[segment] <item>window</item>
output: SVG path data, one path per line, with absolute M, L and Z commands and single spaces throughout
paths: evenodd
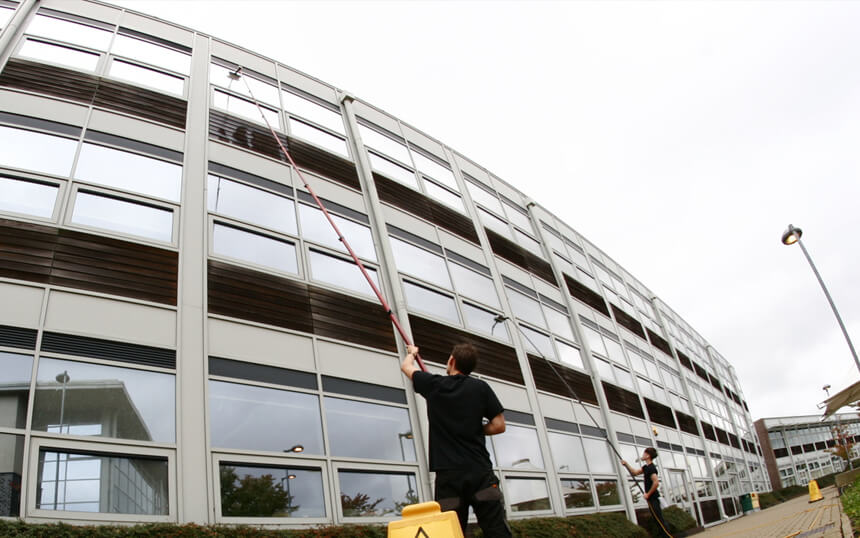
M 425 188 L 429 196 L 438 200 L 447 206 L 452 208 L 457 211 L 463 213 L 464 209 L 462 201 L 459 195 L 453 193 L 447 189 L 441 187 L 430 181 L 425 181 Z
M 537 478 L 515 477 L 506 477 L 505 482 L 505 492 L 511 507 L 511 512 L 523 512 L 543 510 L 550 510 L 551 506 L 548 494 L 547 485 L 544 479 Z
M 354 261 L 345 259 L 311 249 L 309 253 L 310 272 L 312 279 L 367 295 L 376 296 L 364 275 Z M 369 267 L 364 267 L 378 289 L 379 283 L 376 270 Z
M 177 164 L 90 143 L 84 141 L 74 175 L 76 179 L 162 199 L 178 202 L 180 198 L 182 167 Z
M 452 289 L 451 281 L 449 276 L 445 259 L 418 247 L 389 235 L 389 237 L 397 268 L 401 272 L 409 274 L 446 289 Z
M 589 469 L 586 460 L 581 438 L 577 436 L 554 432 L 548 432 L 548 437 L 551 451 L 559 472 L 568 473 L 587 473 Z
M 266 125 L 267 120 L 270 126 L 275 129 L 280 129 L 280 122 L 278 112 L 262 105 L 258 108 L 253 102 L 219 90 L 213 90 L 213 106 L 220 108 L 257 124 Z
M 618 489 L 618 485 L 616 480 L 595 479 L 595 490 L 597 494 L 598 503 L 600 507 L 620 504 L 621 501 Z
M 378 472 L 340 469 L 338 473 L 340 505 L 343 516 L 347 518 L 354 517 L 380 517 L 400 515 L 401 511 L 404 506 L 418 502 L 416 475 L 412 473 Z
M 520 245 L 532 253 L 543 259 L 544 255 L 540 242 L 528 235 L 523 233 L 519 229 L 514 229 L 514 235 Z
M 575 341 L 574 335 L 570 325 L 570 321 L 567 315 L 552 308 L 543 305 L 542 309 L 550 328 L 553 333 L 572 341 Z
M 630 372 L 617 366 L 613 366 L 613 369 L 616 381 L 622 386 L 631 390 L 635 390 L 634 389 L 633 381 Z
M 0 125 L 0 166 L 23 169 L 64 177 L 69 175 L 77 146 L 76 140 L 4 126 Z
M 349 152 L 347 148 L 345 140 L 320 129 L 298 120 L 290 119 L 290 132 L 295 136 L 309 141 L 323 148 L 347 158 L 349 157 Z
M 456 290 L 460 295 L 469 297 L 490 306 L 500 308 L 500 304 L 493 281 L 489 278 L 481 274 L 466 268 L 456 263 L 450 262 L 448 265 L 454 282 L 454 286 Z
M 168 515 L 168 461 L 163 458 L 136 457 L 96 454 L 41 448 L 39 452 L 36 508 L 44 510 L 152 515 Z
M 291 242 L 270 237 L 263 235 L 216 223 L 213 232 L 213 253 L 272 268 L 289 273 L 298 274 L 298 265 L 295 245 Z
M 88 52 L 75 48 L 52 44 L 32 39 L 26 39 L 18 51 L 18 56 L 34 59 L 38 61 L 53 63 L 77 69 L 89 71 L 95 71 L 101 55 Z
M 408 150 L 404 144 L 363 125 L 359 124 L 359 133 L 365 146 L 372 148 L 407 165 L 412 163 Z
M 282 233 L 297 234 L 295 207 L 293 200 L 276 194 L 227 179 L 208 175 L 208 210 L 245 222 L 253 224 Z
M 478 213 L 479 219 L 485 227 L 509 239 L 512 239 L 511 231 L 507 224 L 502 220 L 487 212 L 479 208 Z
M 465 302 L 462 303 L 466 325 L 468 328 L 481 333 L 499 338 L 507 342 L 511 341 L 505 322 L 496 322 L 497 314 L 477 307 Z
M 4 388 L 3 404 L 0 408 L 0 427 L 19 428 L 25 428 L 26 421 L 33 361 L 31 356 L 0 351 L 0 383 Z M 11 455 L 13 452 L 4 452 Z
M 582 325 L 583 333 L 592 352 L 607 356 L 607 353 L 601 336 L 598 330 L 584 323 Z
M 211 439 L 212 447 L 270 451 L 282 453 L 298 445 L 303 446 L 303 452 L 309 454 L 324 454 L 319 398 L 315 395 L 291 391 L 210 380 L 209 384 Z
M 24 435 L 0 434 L 0 454 L 5 455 L 0 462 L 0 479 L 4 492 L 4 502 L 0 503 L 0 517 L 18 517 L 20 513 L 20 485 L 22 478 L 23 469 Z M 19 486 L 16 490 L 15 486 L 16 481 Z M 5 418 L 0 414 L 0 420 Z
M 346 249 L 339 240 L 333 228 L 320 209 L 300 203 L 298 206 L 302 237 L 341 252 L 347 253 Z M 376 260 L 375 248 L 370 228 L 364 225 L 340 216 L 329 211 L 330 216 L 340 231 L 347 239 L 354 252 L 361 258 L 374 261 Z
M 502 206 L 495 194 L 489 192 L 482 187 L 467 181 L 465 183 L 468 191 L 474 202 L 483 206 L 500 214 L 503 214 Z
M 428 313 L 437 317 L 447 320 L 452 323 L 459 324 L 460 320 L 456 305 L 453 297 L 437 292 L 425 287 L 407 281 L 403 281 L 403 285 L 407 303 L 410 308 L 416 311 Z
M 281 91 L 284 109 L 291 115 L 297 115 L 341 134 L 345 134 L 345 130 L 343 120 L 340 114 L 328 108 L 297 95 L 291 92 Z
M 533 352 L 544 358 L 555 358 L 555 354 L 549 337 L 542 333 L 529 328 L 523 325 L 519 325 L 520 330 L 526 345 L 525 345 L 527 352 Z
M 0 29 L 4 28 L 8 23 L 11 19 L 14 14 L 14 9 L 10 7 L 4 5 L 0 5 Z
M 180 96 L 184 95 L 184 78 L 172 75 L 153 69 L 141 66 L 122 60 L 115 59 L 111 62 L 108 74 L 112 77 L 122 79 L 138 85 L 147 86 L 160 91 Z
M 75 197 L 74 207 L 71 219 L 71 223 L 108 230 L 164 242 L 171 242 L 173 234 L 173 211 L 146 204 L 122 200 L 114 197 L 81 190 Z
M 513 425 L 508 423 L 505 434 L 492 437 L 492 442 L 494 447 L 498 466 L 518 469 L 543 469 L 544 465 L 538 442 L 536 429 Z
M 321 468 L 298 466 L 279 466 L 265 467 L 221 462 L 219 466 L 221 516 L 226 517 L 241 517 L 320 518 L 326 516 L 323 482 Z
M 580 351 L 575 347 L 556 339 L 555 342 L 560 354 L 560 361 L 566 364 L 580 369 L 585 370 Z
M 368 155 L 372 168 L 395 180 L 418 191 L 418 186 L 417 179 L 414 172 L 392 162 L 385 158 L 378 156 L 369 151 Z
M 115 37 L 111 52 L 113 54 L 140 61 L 150 65 L 164 68 L 185 75 L 189 75 L 191 60 L 190 55 L 170 48 L 122 34 L 124 30 L 120 29 L 120 33 Z
M 261 102 L 276 107 L 280 107 L 279 97 L 279 93 L 276 87 L 260 80 L 256 78 L 249 73 L 243 71 L 241 80 L 235 80 L 229 75 L 235 71 L 235 69 L 231 69 L 215 63 L 210 63 L 210 82 L 220 87 L 228 89 L 238 94 L 251 98 L 252 94 L 248 90 L 249 86 L 254 98 Z
M 32 426 L 34 430 L 125 439 L 171 443 L 175 442 L 175 378 L 170 374 L 42 357 L 39 362 Z
M 507 203 L 503 202 L 505 213 L 509 221 L 510 222 L 524 231 L 532 234 L 534 233 L 531 222 L 526 212 Z
M 611 457 L 605 440 L 601 440 L 584 437 L 582 440 L 590 472 L 598 474 L 614 474 L 614 470 Z
M 579 478 L 561 478 L 562 491 L 565 503 L 565 507 L 569 509 L 593 507 L 594 501 L 591 490 L 589 479 Z
M 32 20 L 27 28 L 26 34 L 45 37 L 50 39 L 83 46 L 92 49 L 106 51 L 113 36 L 113 32 L 103 29 L 45 15 L 39 12 Z
M 546 323 L 543 317 L 540 305 L 537 300 L 506 287 L 506 291 L 513 313 L 520 319 L 533 324 L 539 327 L 546 328 Z
M 43 218 L 52 218 L 59 187 L 55 185 L 35 182 L 0 176 L 0 211 L 23 214 Z
M 418 152 L 413 150 L 412 155 L 416 168 L 423 173 L 424 173 L 448 187 L 459 192 L 455 177 L 450 169 L 442 165 Z
M 411 426 L 407 409 L 391 406 L 332 397 L 325 397 L 326 417 L 330 448 L 333 456 L 415 462 L 416 458 Z

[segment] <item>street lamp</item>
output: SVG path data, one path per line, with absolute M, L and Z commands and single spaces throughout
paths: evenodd
M 299 444 L 293 446 L 288 449 L 283 450 L 283 452 L 288 453 L 300 453 L 304 451 L 304 449 L 303 445 Z
M 64 372 L 55 376 L 56 381 L 62 384 L 61 401 L 59 415 L 59 433 L 62 434 L 64 419 L 64 410 L 67 385 L 70 380 L 67 370 L 64 370 Z M 59 451 L 54 454 L 56 454 L 55 470 L 54 493 L 54 510 L 57 510 L 58 501 L 59 479 L 60 455 Z
M 822 279 L 809 254 L 805 248 L 801 240 L 802 230 L 790 224 L 782 236 L 782 242 L 786 245 L 790 245 L 797 243 L 800 247 L 811 267 L 836 317 L 843 334 L 847 342 L 856 365 L 860 372 L 860 361 L 848 334 L 844 324 L 828 291 Z
M 290 482 L 296 478 L 295 474 L 290 473 L 288 469 L 285 471 L 290 474 L 280 479 L 283 488 L 286 483 L 287 505 L 287 515 L 290 516 L 290 512 L 292 500 Z

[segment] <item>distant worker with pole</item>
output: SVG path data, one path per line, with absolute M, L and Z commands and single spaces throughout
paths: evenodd
M 660 528 L 660 535 L 667 536 L 666 531 L 666 524 L 663 517 L 659 497 L 660 497 L 658 489 L 659 481 L 657 469 L 653 461 L 658 455 L 656 449 L 652 447 L 647 447 L 643 453 L 641 458 L 644 466 L 638 469 L 633 469 L 625 460 L 621 462 L 633 476 L 637 475 L 644 474 L 644 485 L 645 491 L 644 496 L 651 508 L 653 514 L 658 520 Z
M 447 361 L 445 376 L 422 372 L 415 363 L 418 347 L 407 345 L 407 354 L 402 361 L 401 370 L 413 382 L 414 390 L 427 400 L 429 427 L 429 469 L 436 473 L 435 498 L 443 511 L 455 510 L 465 535 L 470 504 L 474 511 L 484 535 L 490 538 L 512 537 L 512 533 L 506 521 L 503 497 L 485 445 L 485 436 L 503 433 L 506 428 L 502 406 L 492 389 L 485 381 L 470 377 L 478 362 L 478 351 L 472 344 L 462 343 L 454 347 Z

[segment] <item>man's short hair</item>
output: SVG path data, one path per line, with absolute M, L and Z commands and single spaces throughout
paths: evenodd
M 645 453 L 649 455 L 652 460 L 656 459 L 658 456 L 657 450 L 653 447 L 649 447 L 645 449 Z
M 455 360 L 455 368 L 465 375 L 469 375 L 474 370 L 477 365 L 478 359 L 478 352 L 475 346 L 470 343 L 465 342 L 455 345 L 451 353 Z

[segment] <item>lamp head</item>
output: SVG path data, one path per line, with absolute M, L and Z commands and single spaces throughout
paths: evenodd
M 791 245 L 799 241 L 802 235 L 802 230 L 790 224 L 782 236 L 782 242 L 786 245 Z
M 303 445 L 299 444 L 297 444 L 288 449 L 284 450 L 284 452 L 287 452 L 300 453 L 304 451 L 304 449 Z

